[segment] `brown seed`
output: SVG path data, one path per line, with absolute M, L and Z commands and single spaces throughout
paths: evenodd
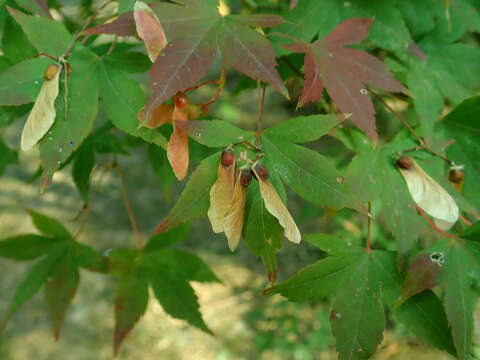
M 269 178 L 269 174 L 267 169 L 261 164 L 256 164 L 255 167 L 255 172 L 261 180 L 265 181 Z
M 224 149 L 221 156 L 221 162 L 223 166 L 230 166 L 235 163 L 235 154 L 233 150 L 234 149 L 228 148 L 226 149 Z
M 56 75 L 59 70 L 59 65 L 57 64 L 50 64 L 45 70 L 44 74 L 44 78 L 47 80 L 50 80 Z
M 252 179 L 252 176 L 249 168 L 243 168 L 242 170 L 241 168 L 240 182 L 244 187 L 248 187 Z
M 181 110 L 186 107 L 189 103 L 188 97 L 184 94 L 182 93 L 178 93 L 174 98 L 174 105 L 180 110 Z
M 401 156 L 396 162 L 396 165 L 400 168 L 405 169 L 409 169 L 413 164 L 413 160 L 409 157 L 405 156 Z
M 464 177 L 464 170 L 462 169 L 456 169 L 454 168 L 450 170 L 449 174 L 449 178 L 450 182 L 457 184 L 461 183 L 463 181 Z

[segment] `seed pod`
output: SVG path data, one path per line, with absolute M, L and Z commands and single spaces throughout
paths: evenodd
M 187 121 L 186 113 L 175 107 L 172 114 L 172 120 L 174 129 L 167 146 L 167 157 L 178 180 L 182 180 L 186 175 L 188 170 L 189 158 L 188 136 L 186 132 L 176 125 L 177 122 Z
M 225 216 L 230 207 L 234 190 L 235 170 L 235 155 L 232 149 L 228 148 L 222 151 L 221 162 L 218 168 L 218 176 L 216 181 L 210 191 L 210 207 L 207 214 L 213 229 L 214 233 L 220 233 L 224 231 L 224 222 Z
M 231 203 L 224 220 L 224 228 L 225 234 L 228 240 L 228 244 L 231 251 L 235 250 L 240 240 L 242 232 L 244 220 L 244 214 L 246 197 L 247 187 L 251 180 L 250 169 L 246 167 L 241 169 L 237 177 L 235 184 Z
M 234 165 L 235 163 L 235 154 L 232 148 L 227 148 L 222 151 L 221 160 L 221 164 L 226 167 L 227 166 Z
M 461 166 L 452 166 L 449 173 L 449 180 L 456 189 L 461 193 L 463 185 L 464 179 L 464 169 L 463 165 Z
M 280 224 L 284 229 L 286 238 L 293 243 L 299 243 L 301 240 L 301 234 L 294 220 L 269 179 L 269 175 L 267 170 L 262 164 L 256 164 L 253 170 L 259 182 L 261 194 L 265 204 L 266 209 L 275 217 L 277 218 Z
M 433 220 L 438 227 L 443 230 L 449 230 L 455 223 L 458 219 L 459 215 L 458 207 L 452 197 L 433 179 L 427 174 L 423 170 L 413 159 L 408 158 L 411 165 L 406 169 L 399 166 L 399 170 L 406 181 L 410 194 L 417 205 L 433 218 Z
M 167 44 L 167 40 L 163 29 L 157 17 L 150 7 L 145 2 L 137 1 L 134 6 L 134 17 L 137 33 L 145 43 L 148 55 L 151 61 L 154 62 L 162 50 L 164 49 Z
M 409 169 L 413 164 L 413 160 L 409 157 L 405 156 L 401 156 L 396 162 L 397 166 L 402 169 Z
M 48 131 L 54 123 L 56 115 L 55 106 L 55 101 L 59 92 L 59 79 L 61 67 L 57 64 L 50 64 L 46 69 L 44 75 L 44 81 L 23 129 L 21 137 L 21 150 L 26 151 L 30 150 Z
M 50 64 L 45 70 L 44 75 L 44 79 L 47 80 L 51 80 L 60 70 L 60 68 L 58 64 L 52 63 L 54 64 Z
M 145 109 L 141 108 L 137 116 L 139 120 L 139 124 L 138 129 L 144 126 L 149 129 L 154 129 L 160 126 L 172 121 L 172 117 L 174 108 L 171 104 L 162 104 L 157 107 L 153 109 L 150 119 L 145 124 Z

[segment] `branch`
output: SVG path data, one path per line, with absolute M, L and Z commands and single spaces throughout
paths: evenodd
M 121 186 L 122 191 L 122 195 L 127 213 L 132 227 L 135 233 L 137 240 L 139 248 L 142 249 L 143 245 L 140 233 L 135 220 L 134 214 L 130 205 L 130 203 L 128 197 L 127 189 L 125 183 L 123 173 L 121 169 L 118 165 L 119 164 L 115 164 L 114 167 L 116 170 L 118 174 Z

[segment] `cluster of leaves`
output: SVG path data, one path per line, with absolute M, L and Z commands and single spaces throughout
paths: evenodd
M 364 218 L 382 224 L 397 242 L 392 248 L 371 250 L 369 234 L 366 248 L 332 235 L 309 235 L 304 238 L 327 255 L 281 284 L 274 285 L 278 269 L 276 254 L 283 244 L 283 226 L 266 208 L 256 180 L 246 190 L 242 237 L 253 254 L 261 258 L 272 282 L 267 294 L 279 293 L 293 301 L 332 299 L 331 324 L 340 358 L 363 359 L 372 355 L 382 339 L 386 321 L 385 308 L 424 342 L 464 359 L 470 356 L 476 295 L 474 282 L 479 280 L 478 223 L 463 231 L 458 224 L 451 235 L 427 245 L 418 239 L 430 226 L 419 216 L 402 177 L 394 164 L 398 154 L 408 152 L 455 200 L 465 216 L 477 220 L 480 203 L 480 125 L 479 121 L 480 53 L 475 33 L 480 32 L 480 14 L 475 0 L 422 0 L 374 1 L 301 0 L 276 4 L 261 0 L 262 13 L 246 4 L 239 14 L 231 14 L 213 0 L 190 0 L 150 3 L 151 15 L 135 16 L 134 2 L 119 0 L 115 19 L 92 16 L 80 33 L 78 23 L 53 21 L 46 1 L 0 0 L 0 26 L 3 30 L 0 63 L 0 131 L 28 113 L 38 96 L 46 68 L 55 60 L 65 66 L 55 104 L 56 121 L 39 143 L 40 163 L 38 174 L 46 188 L 54 173 L 73 161 L 72 176 L 85 204 L 89 204 L 89 188 L 98 153 L 110 153 L 115 158 L 128 154 L 128 147 L 148 144 L 150 161 L 166 194 L 174 180 L 187 174 L 189 153 L 200 162 L 188 178 L 185 188 L 146 246 L 135 249 L 116 249 L 103 256 L 81 243 L 56 221 L 30 210 L 31 219 L 42 235 L 21 235 L 0 241 L 0 256 L 16 260 L 38 259 L 16 292 L 5 321 L 45 283 L 46 299 L 50 306 L 56 337 L 79 283 L 79 268 L 107 274 L 116 279 L 114 351 L 147 309 L 149 285 L 166 312 L 210 333 L 203 320 L 190 281 L 220 281 L 199 258 L 173 246 L 188 234 L 188 223 L 206 215 L 210 205 L 210 191 L 217 178 L 221 150 L 232 145 L 236 158 L 260 160 L 269 171 L 269 179 L 283 203 L 288 203 L 284 185 L 315 207 L 328 207 L 330 213 L 352 211 Z M 253 80 L 266 83 L 288 99 L 287 77 L 305 82 L 297 106 L 320 102 L 322 111 L 306 107 L 307 116 L 297 116 L 265 130 L 249 131 L 207 116 L 208 106 L 204 104 L 199 121 L 184 110 L 180 119 L 174 115 L 183 92 L 195 90 L 219 55 L 227 66 Z M 341 155 L 322 155 L 308 144 L 328 135 L 342 144 Z M 399 130 L 394 116 L 374 107 L 393 104 L 406 103 L 406 119 L 400 118 L 407 129 Z M 464 179 L 459 193 L 448 180 L 445 158 L 451 164 L 463 165 Z M 17 152 L 0 140 L 0 176 L 8 164 L 17 164 Z M 148 56 L 133 44 L 117 42 L 117 38 L 138 36 L 147 44 Z M 149 126 L 159 109 L 170 109 L 168 120 Z M 151 78 L 149 95 L 139 80 L 146 71 Z M 389 124 L 392 133 L 377 131 L 380 117 Z M 97 39 L 107 33 L 116 36 L 110 43 L 98 45 Z M 171 151 L 172 143 L 182 138 L 182 150 Z M 100 112 L 109 120 L 94 127 Z M 145 31 L 153 29 L 164 35 L 148 37 Z M 454 109 L 440 121 L 445 105 Z M 215 82 L 222 89 L 224 77 Z M 179 156 L 184 160 L 178 171 Z

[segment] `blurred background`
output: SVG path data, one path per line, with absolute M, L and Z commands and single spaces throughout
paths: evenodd
M 167 315 L 152 295 L 145 315 L 124 342 L 118 359 L 212 360 L 241 359 L 291 359 L 300 360 L 337 358 L 329 322 L 329 302 L 293 304 L 278 296 L 264 296 L 259 293 L 268 285 L 266 272 L 260 260 L 254 257 L 242 242 L 235 253 L 229 252 L 224 235 L 214 234 L 206 218 L 195 222 L 189 235 L 179 247 L 197 253 L 212 269 L 224 284 L 193 284 L 198 296 L 204 320 L 217 336 L 211 336 Z M 39 360 L 100 360 L 113 358 L 112 345 L 114 320 L 113 303 L 113 280 L 103 275 L 81 270 L 80 286 L 66 317 L 60 339 L 56 343 L 53 337 L 47 307 L 41 291 L 14 315 L 0 339 L 0 360 L 34 359 Z M 72 232 L 76 232 L 81 224 L 75 219 L 83 204 L 71 178 L 71 164 L 55 175 L 51 186 L 42 194 L 39 179 L 30 182 L 38 167 L 38 153 L 20 154 L 18 166 L 8 166 L 0 181 L 0 239 L 17 234 L 35 232 L 25 209 L 30 208 L 59 220 Z M 148 145 L 118 132 L 121 142 L 130 154 L 116 158 L 123 170 L 131 204 L 144 241 L 150 237 L 155 227 L 170 210 L 186 182 L 175 182 L 167 189 L 157 177 L 148 160 Z M 79 240 L 102 252 L 119 247 L 135 247 L 136 241 L 123 204 L 120 184 L 115 172 L 107 172 L 102 178 L 97 171 L 92 180 L 97 190 L 89 221 Z M 315 208 L 289 191 L 289 209 L 303 233 L 332 233 L 358 243 L 365 241 L 365 219 L 345 209 L 330 217 L 327 209 Z M 218 102 L 209 109 L 212 116 L 249 130 L 256 129 L 257 107 L 255 83 L 228 69 L 226 86 Z M 449 355 L 422 344 L 388 315 L 388 328 L 375 359 L 452 359 Z M 284 73 L 293 101 L 287 101 L 267 86 L 263 126 L 268 127 L 299 115 L 326 112 L 320 105 L 311 105 L 296 111 L 296 101 L 302 86 L 297 77 Z M 296 246 L 286 242 L 278 255 L 279 281 L 285 280 L 301 268 L 319 259 L 320 252 L 307 244 Z M 15 290 L 31 264 L 0 259 L 0 314 L 5 314 Z M 307 145 L 334 159 L 340 169 L 346 166 L 353 155 L 336 139 L 328 136 Z M 401 127 L 376 103 L 379 130 L 388 140 Z M 394 248 L 394 241 L 381 224 L 372 224 L 373 247 Z M 2 135 L 9 147 L 17 149 L 25 116 L 7 128 Z M 192 103 L 205 101 L 214 95 L 216 88 L 208 85 L 189 95 Z M 79 15 L 80 1 L 64 1 L 64 16 L 74 23 Z M 210 150 L 190 141 L 192 161 L 190 171 Z M 220 75 L 221 61 L 219 57 L 207 78 L 216 78 Z M 108 121 L 101 111 L 96 123 L 97 128 Z M 96 159 L 100 164 L 112 161 L 110 154 Z M 475 328 L 479 329 L 480 307 L 475 314 Z M 147 92 L 148 77 L 139 77 Z M 394 108 L 406 110 L 402 103 L 393 104 Z M 302 63 L 302 57 L 292 57 L 291 61 Z M 433 234 L 427 229 L 423 238 L 428 239 Z M 480 333 L 476 330 L 475 343 L 480 339 Z M 111 41 L 111 37 L 104 37 L 100 41 Z M 480 346 L 474 350 L 480 356 Z

